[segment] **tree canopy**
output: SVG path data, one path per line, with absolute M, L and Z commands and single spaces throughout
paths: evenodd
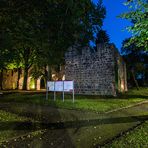
M 101 30 L 98 31 L 96 39 L 96 44 L 105 43 L 109 43 L 110 39 L 109 40 L 109 36 L 106 31 L 101 29 Z
M 134 81 L 138 79 L 139 76 L 140 84 L 143 85 L 147 83 L 148 85 L 148 52 L 143 50 L 143 49 L 139 47 L 135 44 L 133 43 L 127 46 L 127 44 L 125 47 L 125 43 L 126 45 L 128 41 L 129 43 L 130 38 L 126 39 L 125 39 L 122 44 L 121 52 L 126 62 L 127 66 L 128 82 L 133 85 L 136 83 L 133 83 Z
M 4 31 L 8 37 L 5 43 L 10 42 L 12 43 L 10 47 L 6 47 L 2 43 L 0 48 L 6 53 L 5 51 L 10 51 L 11 55 L 15 55 L 12 60 L 18 64 L 16 65 L 21 65 L 24 70 L 24 81 L 23 86 L 25 90 L 27 86 L 27 77 L 29 68 L 34 65 L 40 67 L 50 66 L 60 64 L 63 59 L 65 51 L 72 45 L 77 44 L 84 46 L 89 44 L 89 41 L 93 39 L 93 34 L 102 26 L 105 15 L 105 9 L 102 4 L 102 0 L 99 0 L 97 6 L 90 0 L 80 0 L 82 1 L 66 0 L 62 1 L 56 0 L 20 0 L 1 0 L 0 9 L 0 32 Z
M 119 16 L 122 18 L 124 18 L 131 21 L 132 22 L 132 26 L 128 27 L 127 26 L 127 30 L 131 31 L 133 35 L 129 41 L 125 44 L 128 45 L 133 43 L 135 44 L 139 47 L 141 47 L 145 50 L 148 50 L 148 16 L 147 18 L 148 12 L 148 5 L 147 0 L 129 0 L 124 4 L 127 6 L 128 6 L 130 11 L 122 14 L 122 15 Z

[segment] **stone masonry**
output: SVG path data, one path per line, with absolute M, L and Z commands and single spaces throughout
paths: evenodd
M 75 91 L 77 94 L 98 95 L 116 95 L 117 91 L 125 91 L 127 90 L 126 81 L 126 67 L 125 63 L 122 58 L 119 54 L 118 51 L 113 44 L 101 44 L 97 46 L 97 51 L 92 52 L 90 48 L 86 47 L 82 50 L 81 54 L 75 47 L 69 49 L 65 56 L 65 79 L 68 80 L 74 80 L 75 87 Z
M 113 44 L 101 44 L 97 46 L 97 50 L 95 51 L 88 47 L 86 47 L 81 50 L 76 50 L 78 49 L 76 46 L 72 48 L 69 48 L 68 52 L 66 52 L 65 57 L 65 66 L 63 66 L 57 74 L 57 72 L 53 70 L 52 73 L 52 78 L 54 81 L 59 80 L 74 80 L 75 91 L 77 94 L 100 95 L 113 95 L 115 96 L 117 92 L 122 92 L 127 91 L 126 70 L 126 65 L 123 59 L 120 55 L 118 51 Z M 2 80 L 3 89 L 16 89 L 17 85 L 17 80 L 19 83 L 19 89 L 22 89 L 23 81 L 23 70 L 21 70 L 20 77 L 18 81 L 18 72 L 17 68 L 12 70 L 3 70 L 3 82 Z M 28 90 L 32 89 L 36 89 L 39 90 L 45 88 L 45 82 L 43 76 L 40 76 L 37 80 L 33 79 L 32 75 L 31 74 L 31 69 L 30 67 L 27 81 L 28 83 L 27 88 Z

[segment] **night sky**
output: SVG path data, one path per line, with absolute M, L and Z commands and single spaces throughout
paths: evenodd
M 131 35 L 127 30 L 126 32 L 125 27 L 130 25 L 130 22 L 124 19 L 117 18 L 117 16 L 124 12 L 127 12 L 127 7 L 123 5 L 123 2 L 125 2 L 125 0 L 103 0 L 103 3 L 105 7 L 107 12 L 106 17 L 104 21 L 103 29 L 106 30 L 110 37 L 110 42 L 115 43 L 116 47 L 120 50 L 120 49 L 122 45 L 122 41 L 126 38 L 130 37 Z M 98 1 L 96 0 L 92 0 L 96 3 Z

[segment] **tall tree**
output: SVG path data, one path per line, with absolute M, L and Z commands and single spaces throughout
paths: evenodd
M 15 55 L 13 61 L 17 63 L 17 65 L 21 65 L 19 64 L 21 63 L 24 69 L 24 76 L 23 89 L 27 89 L 27 82 L 28 70 L 30 67 L 32 63 L 34 55 L 34 40 L 33 38 L 35 35 L 34 31 L 35 29 L 33 21 L 35 21 L 34 16 L 34 10 L 31 4 L 31 1 L 29 4 L 29 1 L 19 1 L 15 0 L 9 1 L 10 0 L 6 1 L 3 0 L 2 2 L 0 14 L 1 15 L 0 20 L 0 25 L 4 26 L 3 27 L 3 30 L 7 30 L 9 31 L 9 35 L 11 39 L 7 40 L 10 42 L 11 40 L 12 44 L 11 49 L 13 49 L 13 52 L 11 52 L 11 55 Z
M 131 21 L 132 22 L 132 26 L 128 27 L 127 26 L 127 30 L 131 31 L 133 35 L 131 39 L 125 44 L 128 45 L 133 43 L 135 44 L 139 47 L 141 47 L 145 50 L 148 50 L 148 16 L 147 18 L 148 12 L 148 5 L 147 0 L 126 0 L 128 1 L 124 4 L 127 6 L 128 6 L 130 11 L 119 16 L 122 18 L 124 18 Z
M 78 44 L 83 46 L 89 43 L 89 40 L 93 39 L 93 34 L 96 30 L 102 26 L 103 19 L 105 16 L 105 9 L 102 5 L 102 4 L 101 0 L 97 5 L 95 5 L 89 0 L 87 0 L 79 2 L 79 1 L 75 2 L 72 0 L 70 1 L 66 1 L 56 2 L 50 3 L 50 7 L 45 10 L 47 11 L 45 11 L 43 6 L 44 13 L 47 15 L 43 15 L 43 18 L 39 21 L 40 23 L 38 32 L 36 33 L 38 38 L 37 38 L 39 45 L 36 63 L 38 63 L 39 67 L 44 67 L 48 64 L 48 71 L 52 72 L 51 71 L 51 69 L 54 65 L 58 65 L 64 62 L 64 54 L 67 49 L 71 46 L 75 44 Z M 45 71 L 46 77 L 47 79 L 47 73 L 45 67 Z M 51 78 L 51 73 L 48 73 L 49 77 Z M 42 61 L 42 64 L 41 62 L 37 61 Z
M 106 31 L 101 29 L 101 30 L 98 31 L 96 39 L 96 45 L 102 43 L 109 43 L 110 39 L 109 40 L 109 36 L 106 32 Z
M 122 44 L 121 52 L 125 60 L 126 60 L 127 66 L 128 79 L 129 83 L 133 85 L 134 83 L 138 90 L 139 88 L 138 82 L 137 80 L 138 76 L 142 77 L 143 83 L 144 85 L 144 83 L 148 83 L 147 81 L 148 79 L 147 74 L 148 76 L 148 52 L 143 50 L 143 48 L 136 47 L 138 46 L 135 44 L 134 43 L 129 45 L 130 46 L 125 46 L 125 45 L 130 39 L 131 38 L 124 40 Z
M 97 30 L 98 27 L 102 26 L 102 22 L 105 15 L 105 9 L 102 5 L 102 1 L 100 0 L 96 6 L 91 0 L 84 0 L 80 1 L 68 0 L 64 1 L 54 0 L 55 1 L 47 0 L 21 0 L 23 1 L 15 0 L 2 0 L 2 5 L 0 5 L 0 24 L 5 23 L 5 30 L 9 29 L 13 42 L 13 48 L 18 58 L 22 64 L 24 69 L 24 76 L 23 89 L 27 89 L 27 81 L 28 71 L 31 66 L 36 62 L 40 65 L 52 67 L 52 65 L 59 64 L 63 58 L 65 52 L 68 48 L 74 44 L 88 44 L 93 37 L 93 33 Z
M 11 62 L 13 61 L 13 57 L 14 57 L 12 53 L 13 53 L 13 49 L 11 47 L 11 39 L 9 35 L 9 31 L 3 30 L 3 28 L 1 25 L 0 32 L 0 89 L 3 89 L 3 85 L 2 87 L 3 81 L 3 70 L 6 69 L 7 69 L 7 65 Z

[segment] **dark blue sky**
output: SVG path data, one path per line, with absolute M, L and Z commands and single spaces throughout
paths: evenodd
M 128 20 L 117 18 L 117 16 L 124 12 L 127 12 L 127 7 L 123 5 L 123 2 L 125 2 L 125 0 L 103 0 L 103 3 L 106 8 L 107 13 L 106 16 L 105 20 L 104 21 L 103 29 L 106 30 L 110 37 L 110 41 L 114 43 L 115 43 L 116 47 L 120 50 L 120 49 L 122 45 L 122 41 L 126 38 L 130 37 L 131 35 L 127 30 L 126 32 L 125 27 L 130 25 L 130 22 L 126 21 Z M 92 0 L 96 3 L 98 1 L 96 0 Z

